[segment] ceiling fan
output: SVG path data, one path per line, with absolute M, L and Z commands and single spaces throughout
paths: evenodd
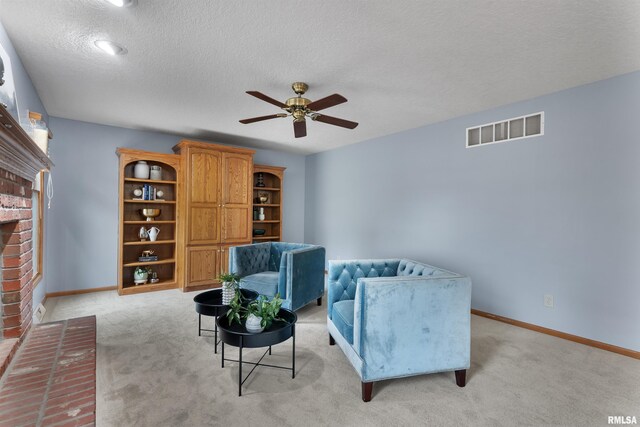
M 247 91 L 246 93 L 283 109 L 287 113 L 281 113 L 240 120 L 240 123 L 247 124 L 270 119 L 292 116 L 293 120 L 294 134 L 296 138 L 307 136 L 306 127 L 306 116 L 313 120 L 354 130 L 358 123 L 318 113 L 316 112 L 348 101 L 347 99 L 338 94 L 334 94 L 312 102 L 312 101 L 301 96 L 307 91 L 309 87 L 306 83 L 300 82 L 296 82 L 292 84 L 292 89 L 299 96 L 290 98 L 283 103 L 257 91 Z

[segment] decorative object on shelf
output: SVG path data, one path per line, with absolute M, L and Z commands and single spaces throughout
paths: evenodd
M 253 213 L 253 220 L 256 221 L 258 220 L 258 216 L 259 214 L 257 208 L 254 208 Z
M 134 197 L 140 198 L 141 199 L 143 194 L 143 190 L 139 188 L 135 188 L 133 192 Z
M 160 231 L 161 230 L 157 227 L 152 227 L 147 230 L 150 240 L 151 241 L 156 241 Z
M 161 200 L 164 195 L 164 192 L 161 190 L 157 190 L 159 191 L 156 191 L 157 200 Z
M 142 199 L 145 200 L 156 200 L 158 191 L 156 187 L 152 185 L 148 184 L 144 184 L 142 188 Z M 161 190 L 160 193 L 164 194 Z
M 146 221 L 152 222 L 155 217 L 156 217 L 160 215 L 161 211 L 160 209 L 154 208 L 145 208 L 140 210 L 141 214 L 146 217 Z
M 134 272 L 134 283 L 137 284 L 144 284 L 147 282 L 150 270 L 150 268 L 146 267 L 137 267 Z
M 14 82 L 14 78 L 12 69 L 11 60 L 4 48 L 0 44 L 0 101 L 17 122 L 19 121 L 18 108 L 17 103 L 16 90 Z
M 253 232 L 254 236 L 260 236 L 265 234 L 266 232 L 266 230 L 264 229 L 254 229 Z
M 134 167 L 134 177 L 138 179 L 149 179 L 149 173 L 150 171 L 149 166 L 146 161 L 140 160 L 141 161 L 137 161 L 136 165 Z
M 157 283 L 159 282 L 159 278 L 158 277 L 157 272 L 153 272 L 150 281 L 152 283 Z
M 263 173 L 258 173 L 257 178 L 257 182 L 256 187 L 265 187 L 264 181 L 264 177 Z
M 267 204 L 269 200 L 269 193 L 265 192 L 259 192 L 258 195 L 259 202 L 262 204 Z
M 139 262 L 145 262 L 158 261 L 158 256 L 153 254 L 156 252 L 152 250 L 144 250 L 143 252 L 142 250 L 142 255 L 138 258 Z
M 150 167 L 150 179 L 153 180 L 161 180 L 162 178 L 162 170 L 160 166 L 154 165 Z
M 138 236 L 139 237 L 141 241 L 146 241 L 149 236 L 147 231 L 145 227 L 143 226 L 142 226 L 139 231 Z
M 48 156 L 48 147 L 49 131 L 46 124 L 42 119 L 42 115 L 39 113 L 31 111 L 27 111 L 28 120 L 31 125 L 31 132 L 30 136 L 42 151 Z
M 230 324 L 236 322 L 240 324 L 244 321 L 246 330 L 251 333 L 257 333 L 261 332 L 272 324 L 274 320 L 281 320 L 278 316 L 283 302 L 278 293 L 269 301 L 264 295 L 260 295 L 257 300 L 252 301 L 247 304 L 243 304 L 244 300 L 238 288 L 229 304 L 230 307 L 226 314 Z M 259 318 L 258 324 L 253 317 Z
M 262 206 L 260 209 L 259 207 L 259 213 L 258 217 L 259 221 L 263 221 L 265 220 L 265 216 L 264 209 Z
M 222 283 L 222 305 L 229 305 L 233 299 L 235 295 L 239 288 L 239 284 L 240 278 L 237 274 L 229 273 L 221 273 L 218 278 Z

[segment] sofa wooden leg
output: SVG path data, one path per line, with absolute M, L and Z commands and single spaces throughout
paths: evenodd
M 456 370 L 455 373 L 456 380 L 456 384 L 460 387 L 465 387 L 466 383 L 466 370 Z
M 329 343 L 331 346 L 335 345 L 335 341 L 333 337 L 329 334 Z
M 362 399 L 364 402 L 368 402 L 371 400 L 373 387 L 374 382 L 362 382 Z
M 322 297 L 318 297 L 320 298 L 317 298 L 317 306 L 321 306 L 322 304 Z

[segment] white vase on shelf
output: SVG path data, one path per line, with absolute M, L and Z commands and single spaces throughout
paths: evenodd
M 264 208 L 260 207 L 262 208 L 259 208 L 259 213 L 258 217 L 259 221 L 264 221 L 265 219 L 265 217 Z
M 134 177 L 138 179 L 149 179 L 149 173 L 150 169 L 149 166 L 146 161 L 138 161 L 134 167 Z

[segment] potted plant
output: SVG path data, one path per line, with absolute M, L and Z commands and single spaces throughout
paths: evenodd
M 238 290 L 230 303 L 230 308 L 226 314 L 230 324 L 237 322 L 241 324 L 244 319 L 247 332 L 258 333 L 269 327 L 274 320 L 280 320 L 278 315 L 283 302 L 277 293 L 270 302 L 263 294 L 256 300 L 251 302 L 245 307 L 243 304 L 243 297 Z
M 233 298 L 239 288 L 240 276 L 234 273 L 221 273 L 218 278 L 222 283 L 222 305 L 229 305 Z
M 150 267 L 145 267 L 139 266 L 135 269 L 134 274 L 134 283 L 139 284 L 143 284 L 147 282 L 151 269 Z

